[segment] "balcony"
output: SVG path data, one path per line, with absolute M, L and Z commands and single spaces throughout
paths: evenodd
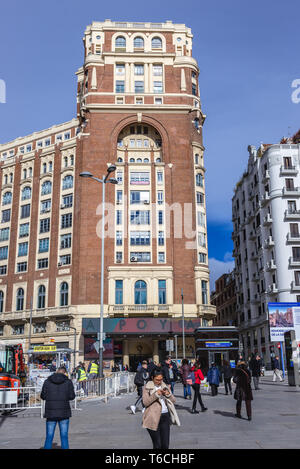
M 300 219 L 300 210 L 286 210 L 285 213 L 285 219 L 287 220 L 292 219 L 290 220 Z
M 163 305 L 108 305 L 108 313 L 109 315 L 120 314 L 124 314 L 125 316 L 134 313 L 149 313 L 156 314 L 168 312 L 172 309 L 171 305 L 161 304 Z
M 276 284 L 274 283 L 270 285 L 269 285 L 267 289 L 267 294 L 270 295 L 276 294 L 278 293 L 278 289 Z M 300 290 L 300 287 L 299 288 Z
M 269 170 L 266 170 L 264 173 L 262 180 L 262 181 L 264 184 L 267 183 L 270 178 L 270 175 Z
M 249 233 L 249 239 L 251 240 L 255 240 L 256 238 L 256 233 L 252 231 Z
M 273 221 L 270 214 L 269 213 L 264 217 L 263 221 L 263 225 L 266 226 L 272 224 Z
M 60 316 L 66 316 L 73 317 L 75 313 L 75 308 L 71 306 L 67 306 L 65 307 L 54 307 L 39 309 L 32 310 L 32 319 L 41 318 L 45 319 L 49 319 L 54 318 Z M 5 321 L 4 322 L 12 320 L 22 320 L 26 322 L 30 320 L 30 310 L 24 310 L 22 311 L 14 311 L 1 314 L 1 321 Z
M 256 272 L 254 272 L 252 276 L 252 281 L 254 282 L 258 282 L 259 280 L 259 274 Z
M 298 234 L 293 234 L 293 237 L 291 233 L 288 233 L 286 238 L 287 242 L 287 243 L 291 243 L 295 244 L 296 243 L 300 243 L 300 236 L 299 232 Z
M 270 198 L 269 193 L 267 192 L 265 192 L 265 194 L 259 197 L 261 198 L 258 200 L 260 200 L 261 206 L 263 206 L 267 203 L 269 202 Z
M 286 187 L 282 189 L 282 196 L 285 197 L 285 196 L 290 197 L 296 197 L 300 196 L 300 189 L 299 187 L 287 188 Z
M 289 267 L 292 268 L 299 268 L 300 266 L 300 258 L 294 258 L 290 257 L 289 260 Z
M 258 254 L 256 252 L 252 252 L 250 258 L 250 260 L 255 261 L 258 259 Z
M 270 260 L 272 261 L 267 262 L 266 267 L 266 271 L 272 271 L 277 269 L 277 267 L 273 259 Z
M 264 245 L 266 249 L 268 249 L 274 246 L 274 241 L 272 237 L 273 236 L 269 236 L 266 240 L 265 238 Z
M 300 292 L 300 284 L 299 284 L 294 281 L 292 281 L 291 284 L 291 290 L 295 292 Z
M 197 313 L 202 316 L 204 315 L 207 319 L 209 315 L 212 319 L 213 318 L 216 316 L 216 307 L 212 305 L 197 305 Z
M 296 176 L 298 173 L 298 169 L 294 166 L 283 166 L 283 164 L 280 168 L 280 176 L 292 175 Z

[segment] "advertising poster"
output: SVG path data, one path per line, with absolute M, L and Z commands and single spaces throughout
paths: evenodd
M 284 342 L 284 333 L 290 330 L 295 330 L 296 338 L 297 341 L 300 341 L 300 303 L 268 303 L 269 322 L 270 332 L 270 338 L 272 342 Z
M 99 357 L 99 350 L 100 342 L 95 338 L 86 338 L 85 336 L 84 341 L 84 359 L 87 360 L 91 360 L 98 359 Z M 103 343 L 104 347 L 103 358 L 106 359 L 113 358 L 114 354 L 114 347 L 113 340 L 111 339 L 106 339 Z

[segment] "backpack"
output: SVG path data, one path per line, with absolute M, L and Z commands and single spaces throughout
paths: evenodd
M 192 385 L 195 384 L 195 375 L 194 371 L 190 371 L 187 376 L 186 381 L 186 382 L 188 385 Z

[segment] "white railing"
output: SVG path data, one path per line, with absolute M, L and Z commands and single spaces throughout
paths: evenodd
M 81 400 L 86 398 L 97 397 L 104 398 L 106 402 L 108 397 L 116 396 L 134 391 L 135 387 L 134 383 L 135 373 L 122 372 L 118 372 L 104 378 L 99 379 L 89 379 L 85 381 L 79 382 L 73 379 L 74 386 L 76 393 L 77 398 Z

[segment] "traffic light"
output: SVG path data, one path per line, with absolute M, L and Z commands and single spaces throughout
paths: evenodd
M 277 348 L 280 349 L 281 347 L 281 345 L 279 344 L 277 344 Z

